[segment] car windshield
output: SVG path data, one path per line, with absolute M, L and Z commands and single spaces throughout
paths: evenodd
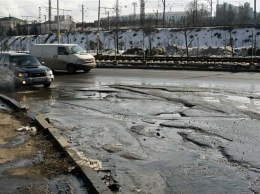
M 80 52 L 85 52 L 85 50 L 83 50 L 80 46 L 76 45 L 71 47 L 70 46 L 71 53 L 74 54 Z
M 37 67 L 41 65 L 39 61 L 34 57 L 30 55 L 22 55 L 24 56 L 20 55 L 22 56 L 11 56 L 11 64 L 15 64 L 13 65 L 20 67 L 24 67 L 37 66 Z

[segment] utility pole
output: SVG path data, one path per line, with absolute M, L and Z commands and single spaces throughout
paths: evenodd
M 52 8 L 51 5 L 51 0 L 49 0 L 49 32 L 51 29 L 51 12 Z
M 110 18 L 109 11 L 107 12 L 108 14 L 108 30 L 110 30 Z
M 138 3 L 134 2 L 132 4 L 134 8 L 134 21 L 136 18 L 136 10 L 137 4 Z
M 98 9 L 98 26 L 97 39 L 97 57 L 99 54 L 99 40 L 100 26 L 100 0 L 99 0 Z
M 40 27 L 40 35 L 42 33 L 42 29 L 41 20 L 41 7 L 39 7 L 39 18 L 38 19 Z
M 254 29 L 256 32 L 256 0 L 254 0 Z M 255 37 L 254 48 L 254 53 L 256 57 L 256 35 Z M 252 51 L 253 53 L 253 50 Z
M 194 0 L 193 6 L 195 6 L 192 8 L 196 10 L 193 10 L 193 26 L 196 26 L 194 25 L 198 23 L 198 22 L 197 18 L 198 19 L 197 15 L 198 17 L 198 0 Z
M 39 7 L 39 18 L 38 19 L 40 24 L 41 22 L 41 7 Z
M 58 43 L 60 43 L 60 35 L 61 37 L 60 32 L 60 24 L 59 11 L 59 0 L 57 0 L 57 31 Z
M 145 1 L 144 0 L 140 0 L 140 26 L 143 26 L 144 25 L 145 17 Z
M 156 14 L 156 29 L 158 26 L 158 16 L 159 14 L 157 9 Z
M 162 0 L 163 6 L 163 27 L 165 27 L 165 10 L 166 4 L 166 0 Z
M 47 31 L 46 19 L 46 15 L 44 15 L 45 23 L 45 28 L 44 33 L 48 32 Z
M 195 4 L 196 8 L 195 6 L 196 12 L 195 11 L 196 14 L 196 26 L 198 23 L 198 0 L 195 0 Z
M 116 28 L 116 46 L 117 48 L 115 50 L 115 61 L 116 59 L 116 54 L 118 53 L 119 47 L 119 38 L 118 40 L 119 36 L 118 38 L 119 28 L 119 0 L 116 0 L 116 24 L 117 22 L 116 26 L 117 30 Z
M 116 13 L 117 21 L 119 18 L 119 2 L 120 1 L 116 0 Z
M 82 5 L 82 33 L 84 30 L 84 5 Z

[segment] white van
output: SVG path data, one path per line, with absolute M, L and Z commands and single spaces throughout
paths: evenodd
M 70 73 L 72 74 L 76 72 L 78 70 L 82 70 L 87 73 L 88 72 L 93 68 L 97 67 L 96 66 L 95 58 L 80 47 L 79 45 L 75 44 L 35 44 L 31 46 L 30 54 L 31 54 L 37 58 L 40 62 L 44 62 L 44 65 L 48 67 L 53 70 L 66 70 Z

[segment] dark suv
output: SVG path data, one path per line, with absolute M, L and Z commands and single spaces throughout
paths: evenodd
M 49 87 L 54 79 L 54 76 L 52 70 L 47 67 L 43 66 L 35 57 L 31 55 L 26 53 L 21 53 L 12 52 L 8 53 L 0 53 L 0 68 L 4 71 L 12 71 L 14 74 L 14 81 L 16 88 L 17 86 L 28 85 L 42 85 L 45 87 Z

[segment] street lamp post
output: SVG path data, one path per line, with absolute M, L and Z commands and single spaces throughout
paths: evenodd
M 57 31 L 58 43 L 60 43 L 60 24 L 59 11 L 59 0 L 57 0 Z
M 100 33 L 99 35 L 100 31 L 100 0 L 99 0 L 98 9 L 98 25 L 97 38 L 97 55 L 99 55 L 99 37 Z

